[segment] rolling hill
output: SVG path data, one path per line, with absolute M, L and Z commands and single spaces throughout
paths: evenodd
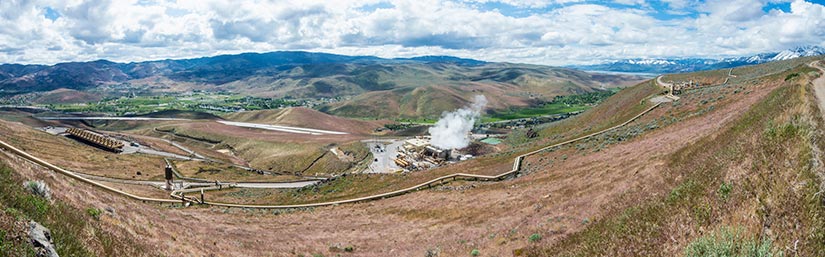
M 228 120 L 244 122 L 292 126 L 317 129 L 333 130 L 356 134 L 370 134 L 377 128 L 381 127 L 387 122 L 377 121 L 366 121 L 337 117 L 310 109 L 301 107 L 272 110 L 251 111 L 227 114 L 223 117 Z
M 165 60 L 131 63 L 118 63 L 107 61 L 61 63 L 52 66 L 7 64 L 0 66 L 0 95 L 5 99 L 23 99 L 24 103 L 47 103 L 42 100 L 61 100 L 78 102 L 97 99 L 81 93 L 87 93 L 102 97 L 117 97 L 127 95 L 183 94 L 195 91 L 228 92 L 259 97 L 303 99 L 339 99 L 321 109 L 332 114 L 360 117 L 378 117 L 382 118 L 436 116 L 442 112 L 461 106 L 474 94 L 485 94 L 494 98 L 492 108 L 502 109 L 514 106 L 526 106 L 551 99 L 557 95 L 590 92 L 608 87 L 631 85 L 642 78 L 632 76 L 593 74 L 565 68 L 534 65 L 489 62 L 445 56 L 430 56 L 390 59 L 368 56 L 351 56 L 304 52 L 271 52 L 267 53 L 250 53 L 178 60 Z M 380 110 L 378 105 L 364 111 L 362 106 L 374 104 L 380 100 L 395 102 L 404 110 Z M 425 106 L 417 103 L 423 103 L 437 95 L 444 102 Z M 59 97 L 41 97 L 58 93 Z

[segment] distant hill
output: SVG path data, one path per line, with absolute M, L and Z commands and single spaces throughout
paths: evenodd
M 457 109 L 470 104 L 475 95 L 485 95 L 489 101 L 486 110 L 501 110 L 513 107 L 533 106 L 558 95 L 577 94 L 601 90 L 603 85 L 630 85 L 641 80 L 641 78 L 598 74 L 593 74 L 571 69 L 507 64 L 489 64 L 471 67 L 443 64 L 436 67 L 426 67 L 437 71 L 430 71 L 428 76 L 421 75 L 424 68 L 394 73 L 397 85 L 393 89 L 367 92 L 344 102 L 329 105 L 321 110 L 334 114 L 353 117 L 408 118 L 424 117 L 437 118 L 443 111 Z M 459 75 L 461 79 L 453 79 Z
M 817 46 L 805 46 L 771 53 L 764 53 L 751 56 L 718 59 L 696 58 L 654 59 L 629 59 L 606 63 L 593 65 L 570 66 L 573 68 L 584 70 L 647 73 L 678 73 L 698 71 L 738 67 L 746 65 L 760 64 L 768 62 L 792 59 L 799 57 L 815 56 L 825 54 L 825 48 Z
M 563 68 L 536 65 L 497 63 L 447 56 L 429 56 L 389 59 L 370 56 L 350 56 L 333 54 L 289 51 L 291 52 L 250 53 L 177 60 L 164 60 L 130 63 L 118 63 L 102 60 L 87 62 L 62 63 L 50 66 L 9 64 L 0 66 L 0 97 L 35 94 L 31 97 L 17 97 L 37 103 L 39 99 L 63 99 L 68 102 L 94 98 L 82 97 L 84 92 L 101 97 L 117 97 L 127 95 L 155 95 L 199 91 L 228 92 L 259 97 L 305 99 L 338 98 L 344 101 L 322 107 L 324 111 L 334 114 L 362 117 L 376 117 L 372 112 L 383 118 L 431 116 L 462 106 L 475 94 L 484 94 L 492 98 L 492 108 L 504 109 L 513 106 L 526 106 L 548 100 L 557 95 L 589 92 L 609 87 L 632 85 L 642 79 L 633 76 L 594 74 Z M 358 107 L 384 100 L 396 102 L 401 109 L 381 109 L 379 105 L 366 109 Z M 61 97 L 37 97 L 43 92 L 61 92 Z M 370 97 L 384 97 L 387 99 L 375 99 Z

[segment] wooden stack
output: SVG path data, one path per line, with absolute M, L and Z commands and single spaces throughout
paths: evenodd
M 108 138 L 104 136 L 91 132 L 87 130 L 75 128 L 69 128 L 66 132 L 73 136 L 86 142 L 105 149 L 115 152 L 121 152 L 124 145 L 122 142 Z

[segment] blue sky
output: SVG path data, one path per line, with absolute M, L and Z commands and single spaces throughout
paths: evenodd
M 51 63 L 103 59 L 123 62 L 173 58 L 186 58 L 224 54 L 286 50 L 303 50 L 355 55 L 374 55 L 384 57 L 407 57 L 423 55 L 448 55 L 486 60 L 556 65 L 594 63 L 628 58 L 701 57 L 728 57 L 780 50 L 803 45 L 822 45 L 825 40 L 825 7 L 823 1 L 785 0 L 502 0 L 281 0 L 265 1 L 169 0 L 125 0 L 121 1 L 87 0 L 47 0 L 19 1 L 0 1 L 0 63 Z

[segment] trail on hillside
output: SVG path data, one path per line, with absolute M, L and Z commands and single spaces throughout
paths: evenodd
M 812 82 L 817 100 L 818 100 L 819 108 L 825 117 L 825 68 L 822 67 L 820 61 L 814 61 L 809 64 L 809 66 L 818 69 L 820 72 L 820 76 Z

